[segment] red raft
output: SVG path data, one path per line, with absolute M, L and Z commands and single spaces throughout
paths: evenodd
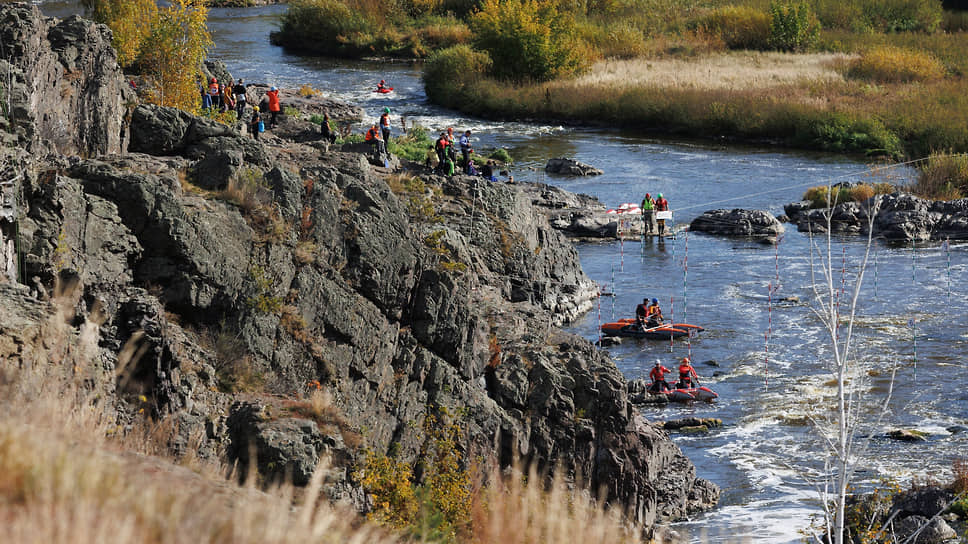
M 373 92 L 381 93 L 382 94 L 386 94 L 392 92 L 394 88 L 392 87 L 386 87 L 382 88 L 378 88 L 373 90 Z
M 703 386 L 696 387 L 671 389 L 657 393 L 666 395 L 671 401 L 678 402 L 687 402 L 696 400 L 710 402 L 718 397 L 718 394 L 707 387 Z
M 687 336 L 693 331 L 697 333 L 705 329 L 699 326 L 683 323 L 667 323 L 654 327 L 644 328 L 637 323 L 635 319 L 629 318 L 625 318 L 615 322 L 603 324 L 601 327 L 602 334 L 606 336 L 622 336 L 640 338 L 644 338 L 654 340 L 665 340 L 671 338 L 678 338 Z

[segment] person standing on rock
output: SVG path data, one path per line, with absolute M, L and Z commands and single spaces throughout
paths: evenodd
M 241 77 L 233 87 L 233 92 L 236 102 L 236 107 L 237 119 L 240 120 L 243 115 L 246 104 L 247 97 L 246 96 L 246 88 Z
M 334 132 L 330 126 L 330 118 L 327 112 L 324 112 L 323 119 L 321 122 L 321 129 L 324 139 L 328 141 L 330 144 L 334 144 L 337 138 L 337 134 Z
M 657 198 L 655 202 L 655 212 L 669 211 L 669 203 L 664 197 L 662 193 L 659 193 Z M 659 236 L 664 236 L 665 232 L 665 219 L 657 219 L 658 227 L 658 232 Z
M 281 110 L 278 93 L 279 93 L 278 89 L 274 86 L 272 86 L 269 91 L 267 91 L 266 95 L 268 99 L 268 107 L 270 115 L 269 126 L 270 129 L 275 127 L 277 123 L 277 116 Z
M 208 88 L 208 92 L 210 100 L 210 108 L 221 108 L 220 91 L 217 79 L 218 78 L 212 77 Z
M 260 108 L 257 106 L 253 107 L 253 112 L 252 117 L 250 121 L 250 133 L 253 138 L 257 140 L 259 139 L 259 133 L 264 130 L 264 124 L 261 117 L 260 112 Z
M 388 144 L 390 140 L 391 124 L 389 115 L 391 110 L 387 107 L 384 107 L 383 112 L 380 118 L 379 123 L 383 139 L 386 144 Z
M 655 202 L 649 193 L 646 193 L 644 197 L 640 208 L 642 213 L 643 227 L 643 231 L 645 235 L 651 235 L 656 231 L 655 222 Z
M 466 130 L 464 134 L 460 137 L 459 143 L 462 155 L 463 160 L 465 167 L 469 164 L 469 156 L 472 151 L 470 143 L 471 130 Z
M 661 364 L 661 362 L 657 359 L 653 368 L 650 372 L 649 376 L 652 381 L 649 387 L 649 392 L 656 393 L 672 389 L 665 379 L 665 374 L 673 372 L 670 369 Z

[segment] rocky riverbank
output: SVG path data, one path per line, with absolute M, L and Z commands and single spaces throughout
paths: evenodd
M 893 194 L 873 197 L 865 202 L 845 202 L 829 208 L 811 209 L 808 201 L 787 204 L 784 210 L 791 223 L 796 224 L 799 231 L 804 232 L 824 233 L 829 230 L 835 234 L 859 235 L 871 232 L 874 237 L 898 242 L 923 241 L 935 241 L 948 239 L 961 240 L 968 239 L 968 199 L 949 201 L 931 201 L 906 193 L 898 192 Z M 872 222 L 870 212 L 876 201 L 876 211 Z
M 582 271 L 575 248 L 548 222 L 548 207 L 584 198 L 547 187 L 491 184 L 467 177 L 448 178 L 371 166 L 363 154 L 330 150 L 296 120 L 284 119 L 279 129 L 256 142 L 234 127 L 166 108 L 136 104 L 115 64 L 106 29 L 78 18 L 61 21 L 42 17 L 34 7 L 16 4 L 0 6 L 0 33 L 5 43 L 20 44 L 1 66 L 11 71 L 11 108 L 3 117 L 3 159 L 16 212 L 0 219 L 16 237 L 10 284 L 0 290 L 0 315 L 22 317 L 0 323 L 0 361 L 14 365 L 37 360 L 38 322 L 54 311 L 45 299 L 57 280 L 77 282 L 72 327 L 94 324 L 102 392 L 122 425 L 137 420 L 140 409 L 172 424 L 171 451 L 247 464 L 252 451 L 261 475 L 304 483 L 324 455 L 332 459 L 327 492 L 364 510 L 368 503 L 352 473 L 364 446 L 415 465 L 426 439 L 422 423 L 431 415 L 451 414 L 462 431 L 459 448 L 465 456 L 505 466 L 518 459 L 579 475 L 648 526 L 712 506 L 719 495 L 716 486 L 695 476 L 695 469 L 664 431 L 643 419 L 625 397 L 625 380 L 611 360 L 586 341 L 556 328 L 589 309 L 598 290 Z M 306 418 L 295 408 L 309 389 L 323 389 L 333 402 L 325 418 Z M 139 354 L 118 377 L 127 350 Z M 284 138 L 303 133 L 305 142 Z

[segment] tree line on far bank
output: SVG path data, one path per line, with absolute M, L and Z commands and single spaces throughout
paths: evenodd
M 311 53 L 359 58 L 391 56 L 426 59 L 424 79 L 429 98 L 437 103 L 487 117 L 544 119 L 640 128 L 644 131 L 694 137 L 769 143 L 793 147 L 893 157 L 923 157 L 938 151 L 968 151 L 968 98 L 962 76 L 968 72 L 968 13 L 945 10 L 940 0 L 744 0 L 689 3 L 636 0 L 476 0 L 465 2 L 442 0 L 293 0 L 273 38 L 274 43 Z M 756 88 L 728 92 L 651 86 L 621 88 L 571 83 L 597 62 L 618 59 L 695 59 L 737 50 L 840 53 L 844 57 L 832 67 L 843 76 L 837 84 L 796 83 L 779 90 Z

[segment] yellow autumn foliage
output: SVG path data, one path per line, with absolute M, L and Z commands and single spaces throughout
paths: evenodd
M 198 81 L 199 69 L 213 43 L 206 26 L 207 8 L 203 0 L 173 0 L 168 7 L 158 12 L 158 16 L 151 22 L 147 39 L 140 51 L 139 62 L 143 68 L 143 74 L 149 83 L 149 101 L 158 105 L 174 107 L 196 113 L 200 106 Z

